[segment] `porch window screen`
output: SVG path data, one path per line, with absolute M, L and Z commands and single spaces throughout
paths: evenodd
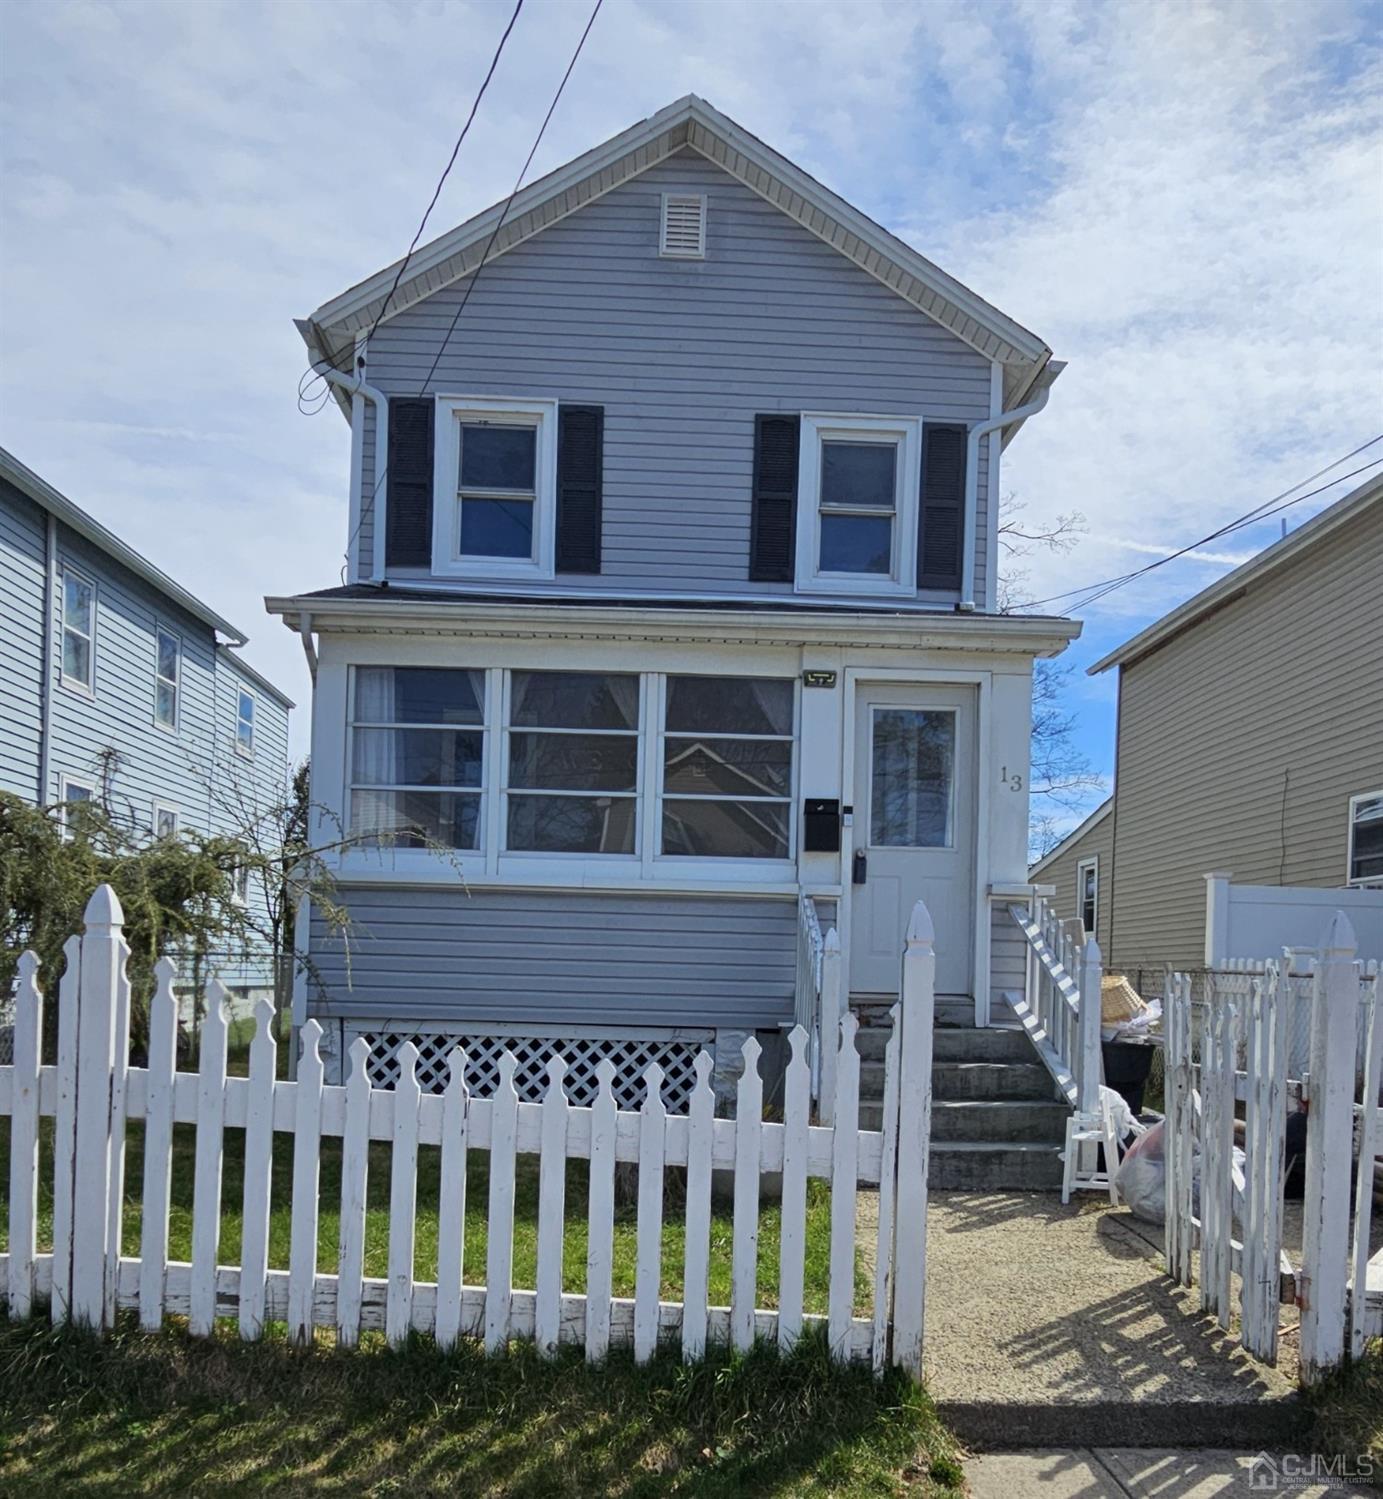
M 417 849 L 432 843 L 459 849 L 476 849 L 479 843 L 484 731 L 484 672 L 460 669 L 357 667 L 354 674 L 354 716 L 352 734 L 350 820 L 352 834 L 363 837 L 367 845 Z
M 784 859 L 789 857 L 794 733 L 794 682 L 785 679 L 669 676 L 662 751 L 663 784 L 661 853 L 671 856 Z
M 634 674 L 516 671 L 510 677 L 507 735 L 506 846 L 509 851 L 633 855 L 636 849 L 639 723 L 639 677 Z

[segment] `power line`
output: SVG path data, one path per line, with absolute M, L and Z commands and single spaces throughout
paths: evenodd
M 471 275 L 445 335 L 439 344 L 431 366 L 418 394 L 424 396 L 482 271 L 530 167 L 603 4 L 603 0 L 596 0 L 595 4 L 509 195 L 486 245 L 476 269 Z M 375 483 L 368 501 L 362 501 L 359 519 L 347 545 L 347 559 L 363 525 L 366 513 L 374 513 L 378 492 L 387 479 L 387 463 Z M 377 432 L 376 442 L 388 439 Z
M 524 0 L 518 0 L 501 36 L 448 160 L 406 253 L 400 262 L 392 284 L 370 327 L 366 342 L 373 336 L 384 317 L 401 282 L 402 277 L 419 243 L 477 113 L 480 104 L 495 73 L 499 60 L 524 4 Z M 310 367 L 299 387 L 299 404 L 302 409 L 314 382 L 320 380 L 324 387 L 321 398 L 309 414 L 318 412 L 330 397 L 330 391 L 324 376 Z M 339 349 L 330 353 L 324 362 L 332 366 L 337 365 L 344 349 Z
M 1033 602 L 1024 607 L 1032 608 L 1079 597 L 1079 602 L 1072 605 L 1072 609 L 1085 608 L 1119 588 L 1205 545 L 1287 509 L 1329 489 L 1383 462 L 1383 458 L 1373 459 L 1347 474 L 1340 475 L 1316 489 L 1300 494 L 1294 492 L 1383 440 L 1381 433 L 1331 463 L 1204 537 L 1128 573 L 1056 594 Z
M 444 338 L 439 344 L 433 362 L 418 394 L 425 395 L 439 363 L 478 280 L 535 156 L 559 101 L 601 8 L 604 0 L 596 0 L 594 7 L 513 187 L 486 245 L 475 271 L 471 276 Z

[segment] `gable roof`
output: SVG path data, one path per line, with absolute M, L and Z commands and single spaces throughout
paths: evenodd
M 233 644 L 242 645 L 249 639 L 245 633 L 216 613 L 25 465 L 7 450 L 0 446 L 0 474 L 35 503 L 201 621 L 229 639 Z
M 519 191 L 506 215 L 504 203 L 495 205 L 421 248 L 412 256 L 392 298 L 388 296 L 401 262 L 396 262 L 324 304 L 298 325 L 315 363 L 335 355 L 342 369 L 352 368 L 355 336 L 368 332 L 387 300 L 390 317 L 476 270 L 495 231 L 491 260 L 682 149 L 695 150 L 757 193 L 982 354 L 1004 366 L 1005 407 L 1009 409 L 1054 376 L 1048 345 L 700 98 L 690 94 Z
M 1116 665 L 1127 665 L 1186 630 L 1248 588 L 1259 586 L 1265 579 L 1326 540 L 1341 527 L 1383 500 L 1383 473 L 1369 479 L 1299 527 L 1153 623 L 1086 669 L 1091 676 L 1103 672 Z
M 1029 879 L 1032 880 L 1058 858 L 1070 850 L 1072 846 L 1101 823 L 1113 811 L 1114 797 L 1110 796 L 1059 842 L 1029 868 Z

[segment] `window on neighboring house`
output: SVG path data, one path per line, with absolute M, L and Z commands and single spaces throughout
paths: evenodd
M 455 572 L 512 575 L 551 574 L 553 566 L 556 416 L 555 403 L 454 402 L 441 402 L 440 414 L 451 413 L 450 426 L 439 425 L 437 449 L 438 494 L 454 493 L 454 505 L 437 504 L 434 567 Z
M 505 844 L 507 850 L 597 854 L 632 854 L 636 851 L 640 695 L 638 675 L 573 672 L 517 671 L 510 674 L 507 730 Z
M 238 753 L 247 756 L 253 755 L 255 730 L 255 699 L 247 689 L 240 688 L 238 692 L 235 746 Z
M 94 583 L 71 568 L 64 567 L 62 601 L 62 678 L 65 684 L 89 691 L 94 691 L 94 646 L 96 591 Z
M 453 668 L 357 667 L 354 673 L 354 708 L 351 753 L 350 827 L 354 835 L 363 835 L 369 845 L 419 849 L 433 843 L 460 850 L 479 847 L 484 746 L 484 672 Z
M 787 859 L 790 853 L 794 731 L 794 682 L 788 679 L 672 676 L 667 678 L 662 750 L 661 853 L 666 856 Z
M 65 835 L 70 827 L 69 816 L 73 809 L 96 802 L 96 788 L 94 783 L 88 780 L 70 775 L 63 775 L 60 780 L 60 796 L 59 823 Z
M 155 713 L 156 721 L 163 726 L 176 729 L 178 725 L 181 646 L 179 637 L 160 626 L 156 632 L 156 694 Z
M 855 592 L 912 592 L 915 588 L 920 427 L 915 420 L 803 416 L 802 423 L 799 493 L 797 587 Z
M 248 865 L 243 863 L 237 863 L 232 872 L 232 884 L 233 898 L 237 904 L 243 906 L 248 904 L 250 871 Z
M 1349 883 L 1383 883 L 1383 790 L 1352 797 L 1350 805 Z
M 179 827 L 179 814 L 177 809 L 169 805 L 155 801 L 153 805 L 152 818 L 152 829 L 154 836 L 158 839 L 175 837 Z
M 1076 875 L 1078 912 L 1086 938 L 1095 938 L 1097 934 L 1098 902 L 1098 860 L 1093 858 L 1078 863 Z

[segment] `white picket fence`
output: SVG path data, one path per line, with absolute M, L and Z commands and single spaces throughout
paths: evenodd
M 1301 1309 L 1300 1377 L 1311 1384 L 1383 1333 L 1383 1252 L 1370 1258 L 1374 1192 L 1383 1153 L 1383 1010 L 1377 963 L 1358 964 L 1350 921 L 1338 911 L 1309 963 L 1310 1049 L 1304 1078 L 1292 1078 L 1292 1029 L 1303 998 L 1300 952 L 1245 966 L 1243 973 L 1209 974 L 1205 1005 L 1198 1016 L 1189 975 L 1169 975 L 1166 993 L 1166 1261 L 1169 1274 L 1184 1286 L 1193 1284 L 1193 1250 L 1200 1248 L 1201 1305 L 1228 1331 L 1236 1310 L 1233 1275 L 1239 1275 L 1237 1305 L 1243 1346 L 1266 1363 L 1278 1360 L 1280 1304 L 1295 1302 Z M 1307 1115 L 1303 1237 L 1297 1263 L 1283 1245 L 1286 1116 L 1303 1108 Z M 1236 1123 L 1242 1110 L 1243 1164 L 1235 1157 Z
M 834 926 L 823 934 L 813 897 L 803 894 L 799 900 L 798 942 L 793 1020 L 808 1034 L 812 1085 L 812 1099 L 822 1124 L 833 1123 L 836 1085 L 836 1049 L 829 1040 L 836 1035 L 843 1009 L 842 958 L 838 933 Z
M 381 1328 L 395 1344 L 417 1329 L 449 1346 L 464 1335 L 497 1352 L 512 1339 L 532 1339 L 548 1355 L 561 1343 L 581 1344 L 592 1361 L 627 1343 L 640 1362 L 674 1339 L 690 1361 L 716 1343 L 746 1349 L 759 1337 L 789 1349 L 804 1329 L 824 1323 L 833 1357 L 922 1372 L 934 965 L 931 922 L 919 901 L 909 927 L 886 1065 L 884 1129 L 858 1129 L 859 1063 L 853 1014 L 840 1019 L 832 1127 L 811 1124 L 807 1033 L 793 1029 L 781 1122 L 764 1120 L 758 1042 L 746 1041 L 734 1119 L 714 1117 L 710 1056 L 702 1053 L 687 1114 L 666 1112 L 656 1063 L 646 1073 L 646 1101 L 638 1112 L 617 1109 L 608 1059 L 592 1106 L 573 1107 L 562 1088 L 564 1061 L 553 1058 L 544 1102 L 519 1102 L 509 1061 L 491 1098 L 470 1095 L 459 1049 L 443 1095 L 421 1092 L 411 1045 L 401 1047 L 399 1080 L 391 1091 L 371 1087 L 366 1042 L 356 1041 L 345 1086 L 326 1086 L 316 1022 L 305 1024 L 296 1080 L 277 1080 L 271 1006 L 259 1006 L 247 1077 L 228 1076 L 225 991 L 211 983 L 196 1074 L 176 1070 L 175 967 L 158 964 L 147 1067 L 128 1066 L 129 990 L 118 900 L 103 885 L 87 907 L 85 936 L 69 939 L 59 991 L 56 1062 L 41 1062 L 43 997 L 33 954 L 21 958 L 13 1065 L 0 1068 L 0 1112 L 11 1117 L 8 1253 L 0 1259 L 10 1318 L 27 1318 L 47 1298 L 53 1319 L 109 1328 L 119 1308 L 137 1309 L 142 1327 L 156 1330 L 169 1312 L 185 1316 L 190 1333 L 207 1336 L 218 1318 L 235 1318 L 241 1338 L 257 1339 L 270 1321 L 286 1323 L 290 1339 L 306 1344 L 320 1327 L 352 1346 L 364 1328 Z M 826 1316 L 803 1313 L 808 1180 L 830 1182 L 829 1287 Z M 191 1262 L 168 1259 L 173 1125 L 196 1126 Z M 390 1143 L 388 1276 L 364 1275 L 369 1142 Z M 616 1163 L 638 1163 L 635 1295 L 612 1295 Z M 516 1157 L 540 1157 L 535 1286 L 513 1286 Z M 414 1279 L 418 1150 L 441 1147 L 436 1281 Z M 563 1290 L 566 1161 L 590 1162 L 584 1294 Z M 734 1173 L 730 1306 L 708 1305 L 712 1171 Z M 683 1300 L 660 1300 L 666 1168 L 686 1167 Z M 219 1260 L 225 1131 L 244 1129 L 243 1224 L 239 1265 Z M 340 1256 L 335 1274 L 318 1271 L 321 1145 L 341 1139 Z M 274 1132 L 293 1134 L 289 1266 L 268 1267 Z M 762 1180 L 782 1180 L 777 1307 L 760 1307 L 757 1267 Z M 143 1123 L 142 1227 L 138 1257 L 120 1254 L 127 1120 Z M 870 1315 L 854 1315 L 858 1189 L 879 1187 L 878 1233 Z M 53 1119 L 53 1247 L 37 1252 L 41 1120 Z M 464 1222 L 480 1210 L 489 1224 L 483 1286 L 465 1283 Z M 467 1151 L 489 1152 L 488 1202 L 467 1202 Z

